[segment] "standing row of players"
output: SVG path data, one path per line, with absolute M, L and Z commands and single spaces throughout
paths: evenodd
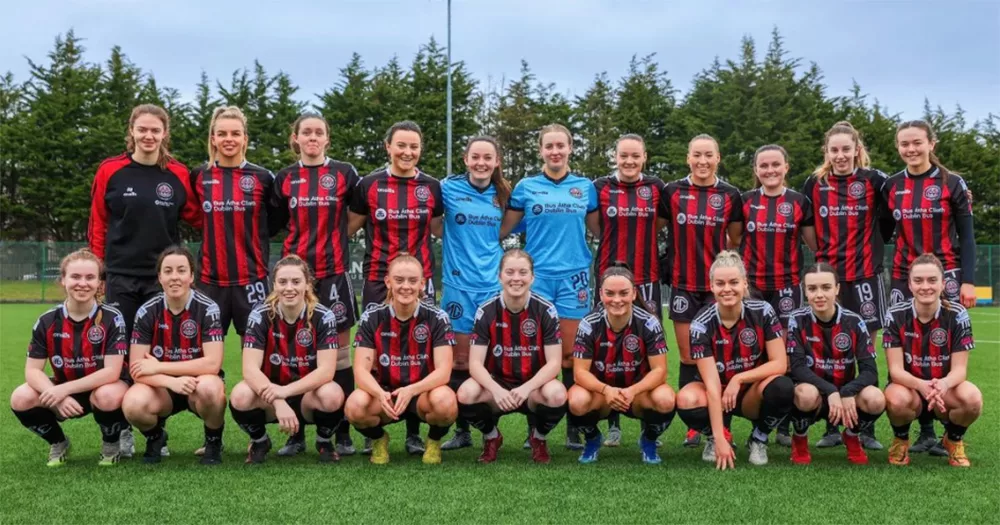
M 945 269 L 934 255 L 921 255 L 911 266 L 908 284 L 915 297 L 887 313 L 885 340 L 891 381 L 884 393 L 877 388 L 878 371 L 873 341 L 861 317 L 837 304 L 837 274 L 827 263 L 817 263 L 806 271 L 804 286 L 809 306 L 792 312 L 786 350 L 781 323 L 769 303 L 751 298 L 745 265 L 737 253 L 723 250 L 709 267 L 713 303 L 701 310 L 692 325 L 690 342 L 698 376 L 676 393 L 666 382 L 666 345 L 660 320 L 646 310 L 631 270 L 619 264 L 606 269 L 598 283 L 600 303 L 583 318 L 575 335 L 573 365 L 578 383 L 567 389 L 558 379 L 562 340 L 557 307 L 534 293 L 534 262 L 529 254 L 516 248 L 503 254 L 498 278 L 503 290 L 477 308 L 471 341 L 470 378 L 452 388 L 454 336 L 447 313 L 421 302 L 425 282 L 420 261 L 406 253 L 391 260 L 385 280 L 387 300 L 362 314 L 354 344 L 354 376 L 359 388 L 348 396 L 334 380 L 339 347 L 335 313 L 318 303 L 309 266 L 294 254 L 281 259 L 274 268 L 274 290 L 249 316 L 242 354 L 243 380 L 233 387 L 229 402 L 233 419 L 249 437 L 247 463 L 263 463 L 271 447 L 265 424 L 275 423 L 292 436 L 305 424 L 316 424 L 316 447 L 322 463 L 340 460 L 332 441 L 337 427 L 346 420 L 372 441 L 371 463 L 389 463 L 389 437 L 383 426 L 409 418 L 430 424 L 423 462 L 441 463 L 441 440 L 460 414 L 484 434 L 480 463 L 495 462 L 503 440 L 496 424 L 501 416 L 518 411 L 535 417 L 528 441 L 535 463 L 549 463 L 547 436 L 569 410 L 569 421 L 586 436 L 579 463 L 596 463 L 603 439 L 596 423 L 614 411 L 643 421 L 639 447 L 645 464 L 661 464 L 656 442 L 678 412 L 683 421 L 709 437 L 701 457 L 721 469 L 735 467 L 735 452 L 728 436 L 718 441 L 734 415 L 750 419 L 749 463 L 767 464 L 766 436 L 786 417 L 795 425 L 791 462 L 810 464 L 807 428 L 819 418 L 842 425 L 850 463 L 869 463 L 858 436 L 886 410 L 895 435 L 888 459 L 894 465 L 909 464 L 909 424 L 923 413 L 932 413 L 947 423 L 944 444 L 952 466 L 968 467 L 962 436 L 982 411 L 982 393 L 966 379 L 968 352 L 975 346 L 966 309 L 943 298 Z M 195 262 L 189 251 L 174 247 L 161 254 L 156 267 L 163 291 L 138 309 L 130 349 L 125 340 L 125 319 L 119 311 L 98 301 L 102 262 L 85 249 L 66 256 L 59 267 L 68 300 L 41 316 L 32 331 L 24 382 L 11 395 L 11 408 L 24 426 L 50 443 L 49 466 L 64 465 L 70 446 L 59 421 L 93 413 L 103 436 L 100 465 L 113 466 L 121 455 L 120 432 L 127 424 L 139 428 L 147 439 L 144 462 L 159 463 L 166 440 L 165 421 L 171 416 L 188 409 L 204 420 L 206 443 L 202 464 L 220 464 L 226 400 L 222 369 L 222 332 L 219 306 L 194 288 Z M 122 378 L 125 353 L 130 355 L 129 378 Z
M 439 182 L 416 169 L 422 144 L 419 129 L 410 122 L 392 126 L 385 140 L 391 163 L 385 168 L 361 180 L 350 165 L 325 158 L 329 127 L 320 117 L 308 115 L 296 120 L 290 142 L 302 159 L 273 178 L 269 172 L 246 162 L 247 124 L 237 108 L 220 109 L 213 117 L 209 140 L 210 162 L 190 174 L 168 156 L 168 116 L 156 106 L 140 106 L 133 112 L 127 137 L 130 152 L 103 164 L 95 181 L 90 239 L 92 247 L 108 264 L 108 300 L 128 314 L 157 289 L 152 264 L 158 251 L 152 245 L 177 238 L 177 221 L 182 217 L 203 228 L 201 287 L 220 305 L 224 331 L 232 319 L 240 332 L 252 306 L 267 294 L 267 237 L 285 224 L 290 232 L 283 251 L 300 255 L 316 272 L 320 300 L 330 306 L 341 326 L 341 348 L 346 349 L 346 333 L 358 314 L 346 270 L 346 239 L 363 226 L 366 230 L 364 305 L 376 304 L 385 296 L 382 281 L 389 258 L 403 250 L 418 257 L 429 288 L 434 266 L 429 233 L 444 230 L 444 304 L 460 334 L 470 333 L 472 313 L 479 302 L 497 291 L 494 276 L 501 252 L 498 240 L 523 220 L 529 251 L 538 261 L 538 292 L 556 305 L 564 332 L 572 333 L 588 309 L 591 256 L 585 241 L 584 223 L 601 237 L 596 270 L 623 259 L 633 267 L 647 305 L 660 302 L 655 232 L 668 223 L 671 239 L 664 278 L 672 287 L 671 310 L 683 362 L 681 387 L 693 373 L 687 330 L 692 316 L 708 298 L 707 267 L 724 245 L 743 245 L 751 280 L 785 312 L 797 306 L 796 287 L 767 281 L 770 268 L 797 285 L 801 257 L 796 248 L 775 251 L 770 245 L 797 246 L 798 231 L 809 242 L 808 212 L 815 208 L 818 259 L 828 258 L 846 279 L 843 300 L 877 326 L 884 298 L 877 278 L 883 239 L 874 231 L 884 205 L 880 174 L 863 168 L 867 158 L 856 131 L 839 123 L 826 135 L 826 162 L 807 185 L 808 200 L 781 185 L 788 168 L 783 150 L 773 146 L 763 148 L 753 160 L 761 187 L 743 199 L 732 187 L 716 178 L 718 146 L 712 137 L 697 136 L 689 146 L 690 176 L 666 186 L 641 172 L 646 157 L 641 137 L 627 135 L 615 145 L 619 170 L 595 185 L 569 172 L 572 137 L 562 126 L 548 126 L 540 134 L 540 150 L 545 166 L 542 175 L 523 180 L 512 194 L 500 172 L 500 147 L 490 138 L 472 139 L 465 154 L 469 174 Z M 899 249 L 896 256 L 911 259 L 930 241 L 954 276 L 971 261 L 971 221 L 960 178 L 944 170 L 933 156 L 933 132 L 922 122 L 901 125 L 898 145 L 908 168 L 892 178 L 905 187 L 899 194 L 900 242 L 911 238 L 912 250 Z M 348 352 L 343 349 L 338 359 L 338 382 L 346 393 L 353 389 Z M 563 382 L 572 386 L 571 344 L 563 342 Z M 458 336 L 455 369 L 466 369 L 467 337 Z M 951 280 L 945 288 L 970 300 L 969 287 Z M 347 432 L 338 437 L 338 449 L 351 453 Z M 569 445 L 580 446 L 578 432 L 569 428 Z M 285 447 L 290 452 L 303 448 L 301 438 Z M 743 217 L 771 209 L 757 221 Z M 413 448 L 420 451 L 415 432 L 409 432 Z M 905 277 L 905 260 L 894 266 Z M 913 228 L 916 220 L 929 222 L 930 226 Z

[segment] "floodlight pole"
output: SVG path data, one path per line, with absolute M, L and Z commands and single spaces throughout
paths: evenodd
M 446 116 L 446 171 L 445 176 L 450 176 L 452 173 L 452 65 L 451 52 L 452 48 L 451 37 L 451 0 L 448 0 L 447 5 L 447 61 Z

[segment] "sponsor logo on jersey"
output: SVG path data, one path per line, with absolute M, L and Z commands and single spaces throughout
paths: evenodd
M 313 342 L 313 335 L 310 329 L 306 328 L 302 328 L 297 331 L 296 336 L 296 343 L 300 346 L 306 347 L 311 345 Z
M 615 206 L 609 206 L 606 211 L 608 217 L 615 217 L 617 214 L 617 207 Z
M 944 345 L 947 341 L 948 336 L 946 331 L 942 328 L 936 328 L 931 331 L 930 337 L 930 341 L 933 345 L 938 346 Z
M 835 348 L 839 350 L 844 351 L 848 350 L 851 346 L 852 341 L 850 336 L 845 333 L 839 333 L 834 339 L 833 343 Z
M 492 203 L 495 208 L 498 209 L 502 209 L 502 207 L 498 198 L 499 197 L 494 196 L 492 199 Z
M 788 202 L 782 202 L 777 206 L 777 211 L 780 215 L 787 216 L 791 216 L 793 212 L 793 205 Z
M 415 198 L 421 202 L 426 202 L 430 198 L 431 194 L 430 190 L 425 186 L 418 186 L 414 191 Z
M 161 183 L 157 185 L 155 192 L 157 197 L 162 200 L 170 200 L 173 196 L 173 188 L 167 183 Z
M 158 345 L 152 348 L 152 352 L 153 356 L 157 358 L 157 359 L 162 358 L 164 351 L 162 347 Z
M 820 206 L 819 211 L 819 215 L 824 218 L 827 217 L 829 212 L 827 207 L 825 206 Z
M 893 218 L 897 221 L 901 220 L 902 216 L 902 211 L 898 209 L 894 209 L 892 213 Z
M 376 209 L 376 210 L 374 215 L 375 219 L 381 221 L 386 219 L 387 217 L 387 213 L 385 209 L 380 208 Z
M 428 340 L 430 333 L 428 326 L 424 323 L 419 323 L 413 330 L 413 339 L 419 343 L 424 343 Z
M 256 189 L 257 183 L 256 178 L 251 175 L 245 175 L 240 178 L 239 185 L 240 189 L 245 192 L 251 192 Z
M 531 209 L 533 214 L 536 215 L 540 215 L 543 211 L 543 206 L 539 204 L 534 204 Z
M 720 375 L 725 373 L 725 367 L 724 363 L 720 362 L 716 362 L 716 364 L 717 370 Z
M 188 338 L 192 338 L 196 336 L 198 327 L 196 321 L 189 319 L 181 322 L 180 332 L 182 336 Z
M 297 204 L 297 198 L 293 196 L 293 197 L 290 198 L 289 203 L 289 208 L 293 209 L 296 208 Z
M 99 325 L 90 328 L 87 333 L 87 338 L 90 343 L 95 345 L 100 343 L 104 340 L 105 336 L 105 331 L 103 327 Z
M 724 199 L 722 195 L 718 194 L 714 194 L 709 197 L 708 201 L 708 205 L 715 209 L 719 209 L 723 208 L 724 204 Z
M 812 368 L 813 367 L 815 362 L 814 359 L 812 355 L 807 355 L 806 358 L 806 363 L 808 368 Z
M 465 214 L 460 213 L 455 215 L 455 219 L 454 219 L 456 224 L 461 225 L 465 224 L 467 222 L 467 218 Z
M 202 204 L 203 211 L 206 213 L 211 213 L 213 210 L 213 206 L 211 202 L 209 201 L 204 201 Z
M 751 346 L 757 343 L 758 340 L 756 331 L 750 328 L 745 328 L 741 330 L 739 337 L 742 344 L 746 346 Z
M 908 353 L 904 353 L 904 356 L 906 364 L 908 365 L 912 364 L 912 358 L 911 354 L 907 352 Z
M 390 364 L 390 357 L 386 354 L 381 354 L 379 357 L 379 364 L 384 367 L 388 367 Z
M 941 188 L 936 185 L 932 185 L 926 187 L 923 192 L 923 195 L 925 199 L 933 201 L 939 200 L 941 196 Z
M 525 319 L 521 324 L 521 333 L 526 337 L 532 337 L 536 335 L 538 326 L 535 320 L 531 319 Z
M 595 361 L 593 362 L 594 366 L 598 371 L 603 373 L 605 369 L 605 364 L 601 361 Z
M 676 219 L 677 223 L 681 225 L 685 224 L 686 222 L 686 216 L 687 215 L 682 212 L 677 214 Z
M 336 178 L 329 174 L 325 174 L 320 178 L 319 183 L 321 187 L 328 190 L 332 190 L 336 184 Z
M 503 353 L 503 349 L 502 345 L 498 344 L 493 347 L 492 352 L 495 357 L 500 357 Z
M 270 363 L 276 366 L 280 366 L 282 362 L 281 356 L 280 355 L 276 353 L 272 353 L 269 357 L 269 359 Z
M 746 224 L 746 230 L 751 233 L 755 231 L 756 229 L 756 223 L 753 221 L 748 221 Z
M 851 197 L 858 198 L 865 196 L 866 192 L 866 187 L 864 183 L 859 181 L 855 181 L 850 184 L 848 188 L 848 193 Z
M 52 365 L 56 368 L 61 368 L 63 365 L 63 361 L 62 357 L 58 355 L 54 355 L 51 360 Z

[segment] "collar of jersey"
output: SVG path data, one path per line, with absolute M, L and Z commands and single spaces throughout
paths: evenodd
M 411 317 L 407 321 L 411 319 L 416 318 L 420 310 L 421 305 L 421 301 L 418 300 L 416 307 Z M 391 303 L 388 306 L 390 314 L 395 318 L 396 314 L 395 310 Z
M 826 323 L 818 319 L 813 311 L 810 306 L 809 312 L 814 322 L 818 323 L 829 324 L 840 324 L 841 320 L 842 308 L 835 301 L 835 315 L 831 319 L 830 323 Z
M 540 175 L 545 179 L 555 185 L 560 185 L 569 179 L 569 177 L 575 174 L 571 171 L 567 172 L 567 174 L 561 179 L 557 180 L 552 178 L 543 170 Z
M 302 168 L 311 168 L 320 167 L 328 165 L 331 161 L 330 157 L 325 157 L 323 162 L 321 164 L 314 166 L 309 166 L 305 165 L 301 159 L 298 162 L 299 167 Z
M 940 169 L 936 166 L 932 165 L 932 169 L 928 172 L 921 174 L 913 174 L 907 169 L 909 168 L 904 168 L 904 173 L 907 178 L 925 178 L 923 177 L 932 178 L 937 178 L 940 174 Z
M 627 184 L 631 185 L 634 184 L 638 184 L 644 181 L 646 177 L 645 173 L 640 172 L 638 179 L 634 182 L 628 182 L 622 181 L 619 175 L 619 170 L 615 169 L 612 173 L 612 177 L 617 183 L 622 184 Z
M 702 186 L 694 183 L 692 176 L 690 174 L 684 178 L 691 187 L 701 189 L 714 188 L 718 187 L 719 183 L 721 182 L 721 178 L 716 173 L 716 181 L 712 185 L 706 186 Z
M 506 310 L 511 311 L 507 307 L 506 303 L 503 296 L 503 292 L 502 289 L 499 295 L 499 300 L 502 307 Z M 533 297 L 533 292 L 529 291 L 528 299 L 525 303 L 524 308 L 521 310 L 522 312 L 528 309 L 528 305 L 529 305 Z
M 784 197 L 788 190 L 788 186 L 783 186 L 782 191 L 779 195 L 775 196 L 771 196 L 764 193 L 764 189 L 762 185 L 758 190 L 761 196 L 765 198 L 777 198 Z
M 423 173 L 420 169 L 414 168 L 416 174 L 412 177 L 407 177 L 396 175 L 391 171 L 391 166 L 387 165 L 384 169 L 387 174 L 391 179 L 398 180 L 406 181 L 411 180 L 416 180 L 420 178 Z
M 228 169 L 244 169 L 248 163 L 248 162 L 245 158 L 240 164 L 239 166 L 235 167 L 224 167 L 220 166 L 218 160 L 214 161 L 213 166 L 213 167 L 218 168 L 223 170 Z
M 96 313 L 100 307 L 99 303 L 95 301 L 95 303 L 91 310 L 87 315 L 86 318 L 93 319 Z M 72 320 L 72 319 L 69 315 L 67 307 L 65 301 L 60 305 L 64 318 Z
M 193 302 L 196 293 L 198 293 L 193 289 L 189 289 L 189 297 L 186 303 L 185 302 L 184 310 L 189 310 L 192 302 Z M 169 304 L 168 304 L 165 292 L 163 292 L 163 303 L 165 310 L 169 312 Z
M 471 182 L 471 175 L 467 173 L 461 176 L 465 181 L 471 189 L 481 194 L 485 194 L 490 188 L 494 186 L 492 180 L 486 187 L 482 188 L 477 186 Z
M 602 308 L 602 316 L 607 325 L 608 329 L 614 333 L 621 333 L 615 331 L 612 327 L 611 322 L 608 316 L 608 312 L 606 308 Z M 634 312 L 634 310 L 629 316 L 627 321 L 622 331 L 626 329 L 631 325 Z
M 722 320 L 718 303 L 715 303 L 715 315 L 720 327 L 728 330 L 731 328 L 727 328 Z M 740 315 L 740 319 L 744 321 L 747 307 L 746 300 L 741 300 L 740 304 L 741 306 Z
M 915 298 L 911 298 L 910 303 L 912 314 L 913 312 L 914 319 L 920 322 L 915 306 Z M 938 319 L 940 315 L 942 307 L 941 301 L 939 299 L 939 304 L 937 309 L 934 314 L 933 319 Z

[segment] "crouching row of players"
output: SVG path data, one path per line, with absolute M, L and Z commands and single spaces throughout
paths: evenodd
M 354 372 L 357 389 L 348 398 L 334 378 L 339 348 L 334 313 L 317 303 L 308 266 L 296 256 L 285 257 L 274 269 L 274 292 L 251 314 L 243 344 L 243 380 L 233 388 L 229 404 L 234 419 L 250 438 L 247 462 L 263 463 L 271 446 L 264 427 L 276 421 L 283 432 L 294 434 L 303 424 L 315 424 L 320 461 L 339 460 L 331 439 L 344 417 L 372 442 L 372 463 L 389 462 L 389 438 L 384 425 L 414 417 L 430 425 L 424 463 L 441 462 L 441 439 L 460 414 L 484 434 L 482 463 L 495 461 L 503 440 L 496 423 L 503 414 L 529 413 L 533 423 L 528 442 L 535 462 L 549 462 L 546 437 L 566 413 L 587 439 L 580 463 L 595 463 L 602 441 L 596 423 L 614 410 L 643 421 L 640 448 L 644 463 L 661 463 L 656 442 L 678 412 L 685 423 L 709 436 L 702 456 L 722 470 L 735 465 L 733 445 L 724 436 L 733 414 L 750 419 L 754 426 L 748 442 L 750 463 L 767 463 L 767 434 L 788 416 L 794 424 L 792 462 L 809 463 L 807 428 L 819 418 L 842 425 L 850 462 L 868 462 L 857 436 L 886 410 L 895 435 L 888 457 L 892 464 L 908 464 L 909 426 L 923 411 L 930 410 L 946 423 L 945 445 L 952 466 L 969 466 L 961 437 L 982 410 L 982 394 L 966 377 L 968 351 L 974 347 L 968 314 L 961 306 L 939 299 L 944 286 L 942 266 L 934 256 L 919 257 L 908 274 L 914 298 L 889 311 L 884 338 L 891 381 L 884 394 L 878 389 L 874 345 L 860 316 L 837 305 L 837 275 L 822 262 L 807 270 L 803 286 L 810 306 L 796 311 L 789 325 L 788 354 L 774 310 L 767 303 L 748 299 L 744 266 L 736 253 L 722 252 L 710 269 L 714 303 L 701 312 L 691 327 L 691 348 L 699 374 L 676 394 L 666 383 L 666 349 L 661 324 L 639 304 L 633 278 L 627 267 L 609 267 L 599 281 L 601 305 L 581 322 L 573 349 L 576 384 L 568 390 L 556 379 L 561 365 L 561 336 L 555 307 L 532 293 L 533 263 L 527 252 L 510 249 L 501 260 L 501 293 L 480 307 L 475 322 L 468 379 L 451 375 L 453 336 L 446 314 L 420 302 L 424 279 L 419 261 L 402 254 L 389 266 L 387 302 L 363 314 L 355 340 Z M 192 288 L 194 263 L 190 252 L 173 247 L 162 254 L 156 267 L 164 292 L 140 307 L 131 339 L 131 364 L 123 366 L 128 347 L 121 313 L 97 300 L 102 263 L 85 249 L 64 258 L 60 277 L 68 295 L 65 303 L 42 315 L 33 330 L 25 371 L 26 382 L 13 392 L 10 406 L 23 425 L 50 443 L 49 466 L 63 465 L 70 447 L 59 421 L 93 412 L 103 437 L 100 465 L 114 465 L 128 447 L 119 442 L 122 429 L 132 425 L 146 436 L 145 462 L 159 462 L 166 442 L 165 420 L 188 409 L 205 421 L 204 464 L 220 463 L 226 396 L 222 376 L 222 334 L 216 305 Z M 43 372 L 48 360 L 53 376 Z

